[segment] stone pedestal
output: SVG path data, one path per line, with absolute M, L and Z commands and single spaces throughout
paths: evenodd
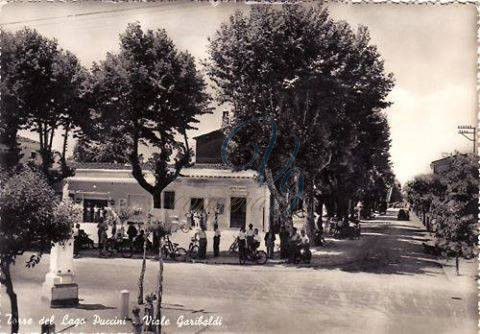
M 50 253 L 50 269 L 46 276 L 42 288 L 42 299 L 43 299 L 50 303 L 50 307 L 70 307 L 78 305 L 78 285 L 74 282 L 73 259 L 73 239 L 65 241 L 63 245 L 58 243 L 53 246 Z

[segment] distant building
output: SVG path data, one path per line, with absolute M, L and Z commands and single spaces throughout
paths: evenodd
M 34 161 L 37 165 L 41 163 L 40 148 L 40 142 L 21 136 L 17 136 L 17 141 L 21 150 L 20 152 L 21 156 L 20 163 L 24 164 L 30 161 Z M 6 151 L 7 147 L 0 143 L 0 151 Z
M 219 225 L 222 229 L 237 228 L 251 223 L 262 231 L 268 229 L 270 206 L 270 193 L 267 187 L 258 185 L 257 174 L 254 170 L 240 171 L 234 171 L 223 164 L 220 151 L 223 140 L 223 133 L 219 129 L 212 132 L 196 137 L 196 162 L 194 166 L 182 170 L 181 175 L 162 192 L 160 203 L 156 203 L 155 207 L 159 208 L 171 217 L 176 216 L 181 221 L 186 221 L 186 215 L 190 210 L 197 211 L 203 209 L 207 214 L 207 226 L 209 230 L 213 229 L 214 218 L 217 211 Z M 95 217 L 97 211 L 105 207 L 110 207 L 117 211 L 124 205 L 131 207 L 139 207 L 145 213 L 154 207 L 152 196 L 139 185 L 132 175 L 130 165 L 105 163 L 69 163 L 77 171 L 74 176 L 67 179 L 64 188 L 64 194 L 68 196 L 83 207 L 83 222 L 82 227 L 89 234 L 96 237 Z M 147 181 L 153 182 L 153 174 L 145 167 Z M 140 216 L 138 220 L 144 221 L 146 216 Z
M 436 174 L 440 174 L 445 172 L 449 170 L 452 162 L 456 159 L 454 158 L 460 153 L 456 153 L 451 155 L 431 162 L 430 167 L 433 173 Z

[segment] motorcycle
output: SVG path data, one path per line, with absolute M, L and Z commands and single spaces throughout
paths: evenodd
M 294 263 L 298 264 L 300 263 L 304 263 L 309 264 L 311 261 L 312 254 L 309 248 L 310 247 L 301 247 L 297 252 L 295 255 L 294 259 Z

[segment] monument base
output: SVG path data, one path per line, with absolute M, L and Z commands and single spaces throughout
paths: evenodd
M 77 306 L 79 302 L 78 295 L 78 285 L 73 282 L 73 275 L 71 274 L 62 275 L 50 273 L 47 273 L 45 282 L 43 283 L 42 290 L 42 300 L 49 302 L 51 308 L 73 307 Z

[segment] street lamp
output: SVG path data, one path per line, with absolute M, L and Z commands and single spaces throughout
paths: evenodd
M 476 151 L 476 144 L 477 128 L 472 126 L 466 125 L 460 125 L 462 126 L 458 126 L 458 133 L 460 134 L 469 140 L 473 142 L 473 152 L 475 155 Z

